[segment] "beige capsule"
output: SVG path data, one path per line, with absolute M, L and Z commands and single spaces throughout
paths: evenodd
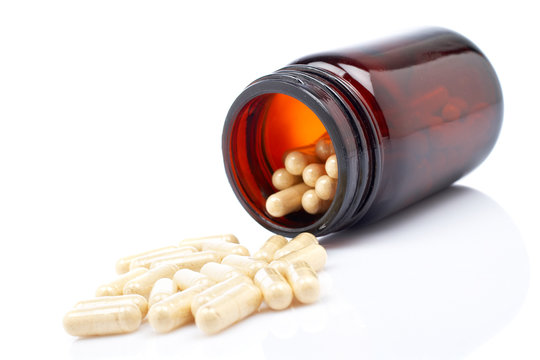
M 150 268 L 151 264 L 165 258 L 168 258 L 177 256 L 181 256 L 194 253 L 198 251 L 198 249 L 192 246 L 186 246 L 184 247 L 176 247 L 172 249 L 168 249 L 139 257 L 132 260 L 130 267 L 132 269 L 139 267 Z
M 145 317 L 148 311 L 148 303 L 146 299 L 142 296 L 135 294 L 130 295 L 110 296 L 105 296 L 84 300 L 80 301 L 75 304 L 74 309 L 83 308 L 90 308 L 112 306 L 117 304 L 128 303 L 135 304 L 139 309 L 143 318 Z
M 155 282 L 162 278 L 172 278 L 175 273 L 178 269 L 175 264 L 164 264 L 160 266 L 149 270 L 145 273 L 131 280 L 125 284 L 123 291 L 124 294 L 137 294 L 142 296 L 148 299 L 153 286 Z
M 274 253 L 288 243 L 287 239 L 280 235 L 272 235 L 261 247 L 252 257 L 256 259 L 264 261 L 268 263 L 272 261 L 274 256 Z
M 208 276 L 212 280 L 219 283 L 232 277 L 244 274 L 238 269 L 229 265 L 227 265 L 215 262 L 209 262 L 203 266 L 200 270 L 201 274 Z
M 203 251 L 210 250 L 215 251 L 223 257 L 230 254 L 243 255 L 249 256 L 250 254 L 248 249 L 242 245 L 233 243 L 225 242 L 211 242 L 202 244 L 201 248 Z
M 195 271 L 199 271 L 201 267 L 205 264 L 209 262 L 219 262 L 223 257 L 214 251 L 202 251 L 196 253 L 180 256 L 176 256 L 168 258 L 164 258 L 151 264 L 151 269 L 152 269 L 161 265 L 166 264 L 172 264 L 176 265 L 180 269 L 185 268 L 190 269 Z
M 117 304 L 95 307 L 82 307 L 73 309 L 66 314 L 63 319 L 63 325 L 67 333 L 74 336 L 82 336 L 80 337 L 118 334 L 131 332 L 135 330 L 140 326 L 142 319 L 142 314 L 137 305 L 130 303 L 117 303 Z
M 311 187 L 314 187 L 316 183 L 317 179 L 323 175 L 326 175 L 325 166 L 325 165 L 317 163 L 313 163 L 305 167 L 302 174 L 302 178 L 305 184 Z
M 316 181 L 315 190 L 316 194 L 323 200 L 329 200 L 333 199 L 336 192 L 337 184 L 337 180 L 327 175 L 323 175 Z
M 334 154 L 335 152 L 333 145 L 329 136 L 326 134 L 318 140 L 315 146 L 315 151 L 318 157 L 321 161 L 326 161 L 328 157 Z
M 281 190 L 285 189 L 302 181 L 302 177 L 297 175 L 293 175 L 284 168 L 280 168 L 273 173 L 272 178 L 272 184 L 277 190 Z
M 167 298 L 177 292 L 177 287 L 173 280 L 169 278 L 164 278 L 157 280 L 153 286 L 149 297 L 148 304 L 151 308 L 155 304 Z
M 206 289 L 208 286 L 200 284 L 201 285 L 195 285 L 187 289 L 177 293 L 156 304 L 150 308 L 148 315 L 148 320 L 153 329 L 157 332 L 162 333 L 171 331 L 193 320 L 193 316 L 191 312 L 191 305 L 193 298 Z
M 326 161 L 325 166 L 325 170 L 328 175 L 332 178 L 337 179 L 338 177 L 338 167 L 337 158 L 335 154 L 329 157 Z
M 299 301 L 306 304 L 312 303 L 318 300 L 320 293 L 320 286 L 317 274 L 313 268 L 305 261 L 299 261 L 288 265 L 285 271 L 285 276 L 293 291 L 295 298 Z
M 310 214 L 314 215 L 322 213 L 326 211 L 330 206 L 333 200 L 324 200 L 319 197 L 315 191 L 315 190 L 311 189 L 311 190 L 306 191 L 302 197 L 302 206 L 304 210 Z
M 267 265 L 267 262 L 255 259 L 247 256 L 233 255 L 228 255 L 222 260 L 221 264 L 229 265 L 237 269 L 247 276 L 253 278 L 256 272 Z
M 318 244 L 318 240 L 314 235 L 310 233 L 305 232 L 301 233 L 289 241 L 289 242 L 274 253 L 274 259 L 278 259 L 290 253 L 298 250 L 310 245 L 314 244 Z
M 292 289 L 284 277 L 276 270 L 270 267 L 264 267 L 257 272 L 254 277 L 254 283 L 261 291 L 265 301 L 271 309 L 280 310 L 287 308 L 291 304 L 293 297 Z
M 184 290 L 193 286 L 198 285 L 202 285 L 211 286 L 216 283 L 206 275 L 202 274 L 199 272 L 194 271 L 190 269 L 179 269 L 173 277 L 173 280 L 176 284 L 179 290 Z
M 266 209 L 269 214 L 274 217 L 281 217 L 294 212 L 301 210 L 302 206 L 301 203 L 302 195 L 311 188 L 303 182 L 275 193 L 269 196 L 266 201 Z
M 230 278 L 222 282 L 220 282 L 208 288 L 193 298 L 191 308 L 193 316 L 197 313 L 198 309 L 210 301 L 220 296 L 226 292 L 230 289 L 239 284 L 244 283 L 253 284 L 251 279 L 244 275 L 239 275 Z
M 225 234 L 221 235 L 216 235 L 204 237 L 196 238 L 190 238 L 181 240 L 179 243 L 180 246 L 191 246 L 195 247 L 200 250 L 202 250 L 202 244 L 214 242 L 225 242 L 234 243 L 238 244 L 239 242 L 236 236 L 232 234 Z
M 310 265 L 315 271 L 319 271 L 323 269 L 326 263 L 327 259 L 327 254 L 325 248 L 317 244 L 313 244 L 306 247 L 293 252 L 286 255 L 276 260 L 268 265 L 283 274 L 285 269 L 289 264 L 294 263 L 300 261 L 304 261 Z
M 123 274 L 129 271 L 130 271 L 130 265 L 132 260 L 139 257 L 148 255 L 166 250 L 175 249 L 179 247 L 172 245 L 174 246 L 167 246 L 151 250 L 136 254 L 125 257 L 122 258 L 117 261 L 116 266 L 116 270 L 118 274 Z
M 319 162 L 319 160 L 316 155 L 309 154 L 304 152 L 296 151 L 290 151 L 286 156 L 284 162 L 286 170 L 293 175 L 301 175 L 305 167 L 309 164 Z
M 103 296 L 115 296 L 123 294 L 123 289 L 126 283 L 139 276 L 147 272 L 148 270 L 144 268 L 138 268 L 130 271 L 119 276 L 114 280 L 108 283 L 102 285 L 97 288 L 96 292 L 96 296 L 100 297 Z
M 252 284 L 243 283 L 237 285 L 226 292 L 222 295 L 212 300 L 197 310 L 195 317 L 195 321 L 198 327 L 204 332 L 208 334 L 214 334 L 247 317 L 258 309 L 262 301 L 262 295 L 260 290 Z

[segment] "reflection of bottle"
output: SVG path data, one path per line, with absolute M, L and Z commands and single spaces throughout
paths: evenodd
M 225 166 L 234 191 L 247 211 L 261 224 L 274 232 L 290 235 L 305 231 L 321 234 L 337 231 L 359 222 L 369 222 L 387 215 L 448 186 L 479 165 L 494 145 L 502 123 L 502 94 L 495 72 L 488 61 L 475 45 L 459 34 L 443 29 L 431 29 L 371 45 L 303 57 L 290 65 L 255 81 L 243 91 L 233 104 L 227 116 L 223 136 L 223 147 Z M 326 130 L 335 148 L 339 171 L 337 190 L 334 201 L 328 210 L 321 214 L 311 215 L 301 211 L 277 218 L 271 217 L 265 210 L 265 199 L 275 191 L 271 181 L 272 172 L 283 166 L 282 156 L 287 150 L 313 144 Z

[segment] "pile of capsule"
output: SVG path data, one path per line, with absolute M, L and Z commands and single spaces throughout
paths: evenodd
M 266 210 L 272 217 L 281 217 L 297 211 L 303 210 L 310 214 L 320 214 L 326 211 L 330 207 L 336 191 L 338 172 L 337 160 L 333 145 L 327 133 L 317 140 L 315 146 L 309 146 L 289 151 L 284 156 L 284 167 L 275 171 L 272 176 L 272 184 L 279 191 L 267 197 Z
M 216 333 L 257 311 L 264 300 L 268 307 L 275 310 L 286 309 L 295 297 L 298 302 L 308 304 L 318 300 L 320 291 L 317 272 L 324 267 L 327 257 L 325 249 L 319 245 L 316 237 L 309 233 L 301 233 L 290 241 L 279 235 L 271 236 L 254 255 L 250 256 L 248 249 L 241 245 L 233 234 L 183 240 L 176 246 L 169 246 L 122 258 L 117 262 L 116 269 L 120 276 L 97 289 L 95 298 L 78 302 L 63 318 L 64 329 L 73 336 L 91 336 L 127 333 L 138 329 L 146 315 L 151 326 L 156 332 L 166 333 L 194 320 L 199 328 L 208 334 Z

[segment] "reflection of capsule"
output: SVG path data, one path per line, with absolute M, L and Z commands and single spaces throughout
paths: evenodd
M 241 283 L 232 288 L 222 295 L 214 299 L 198 309 L 195 318 L 196 323 L 199 328 L 206 333 L 211 334 L 218 332 L 248 316 L 257 310 L 262 301 L 262 296 L 261 292 L 255 285 L 246 283 Z

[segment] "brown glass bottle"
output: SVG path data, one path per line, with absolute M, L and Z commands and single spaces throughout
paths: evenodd
M 472 170 L 484 160 L 494 146 L 502 124 L 503 103 L 501 89 L 493 67 L 477 47 L 463 36 L 445 29 L 434 28 L 364 46 L 306 56 L 275 72 L 251 83 L 238 97 L 232 105 L 226 119 L 223 135 L 223 152 L 226 171 L 232 187 L 242 204 L 254 219 L 273 232 L 289 236 L 306 231 L 321 235 L 345 229 L 353 224 L 372 222 L 407 206 L 448 186 Z M 283 165 L 282 155 L 286 150 L 312 143 L 326 130 L 334 145 L 338 162 L 339 174 L 336 195 L 329 209 L 322 215 L 311 215 L 301 211 L 275 219 L 265 211 L 265 200 L 275 191 L 271 182 L 272 172 Z

